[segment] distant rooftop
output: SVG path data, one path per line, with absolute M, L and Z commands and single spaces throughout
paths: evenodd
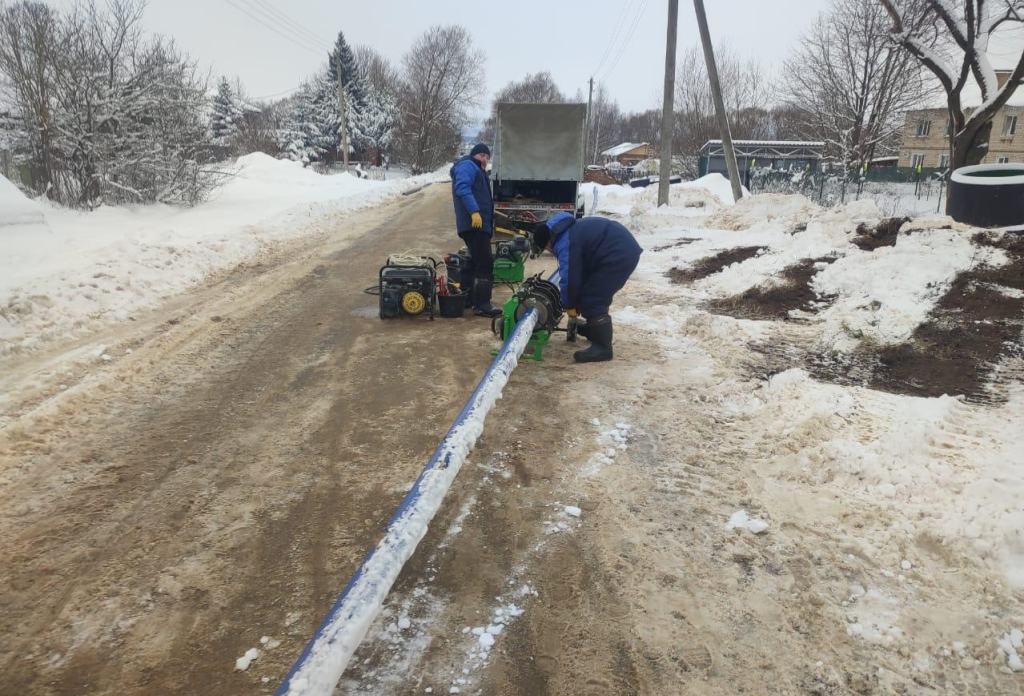
M 631 143 L 627 142 L 616 146 L 602 152 L 602 156 L 611 157 L 616 157 L 638 148 L 648 145 L 648 143 Z

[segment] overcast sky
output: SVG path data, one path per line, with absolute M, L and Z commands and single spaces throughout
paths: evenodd
M 486 55 L 487 101 L 501 86 L 530 72 L 549 70 L 562 89 L 572 96 L 592 75 L 604 81 L 625 111 L 654 107 L 663 79 L 667 0 L 518 0 L 506 2 L 359 0 L 149 0 L 145 18 L 146 28 L 175 38 L 181 46 L 219 74 L 240 77 L 253 97 L 279 94 L 295 87 L 323 61 L 337 31 L 342 29 L 351 45 L 369 44 L 397 63 L 415 38 L 432 24 L 460 23 L 469 29 Z M 709 22 L 714 41 L 728 41 L 741 53 L 755 56 L 767 68 L 779 64 L 810 19 L 826 5 L 827 0 L 706 0 Z M 680 0 L 679 51 L 699 42 L 691 1 Z M 266 9 L 267 4 L 302 28 L 295 29 Z M 54 4 L 67 5 L 69 0 L 48 0 Z M 263 19 L 270 29 L 246 14 Z

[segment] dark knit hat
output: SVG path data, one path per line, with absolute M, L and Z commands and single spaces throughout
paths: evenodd
M 532 236 L 532 243 L 534 248 L 538 253 L 546 248 L 551 239 L 551 231 L 546 222 L 540 222 L 533 227 Z
M 470 156 L 474 156 L 478 154 L 485 154 L 489 156 L 492 154 L 488 146 L 482 143 L 479 143 L 474 146 L 470 152 Z

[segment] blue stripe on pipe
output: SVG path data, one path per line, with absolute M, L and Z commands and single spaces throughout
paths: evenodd
M 493 403 L 486 403 L 492 396 L 496 384 L 504 380 L 497 389 L 499 394 L 527 344 L 538 319 L 537 311 L 531 308 L 522 317 L 502 347 L 444 438 L 390 520 L 383 539 L 371 549 L 277 690 L 275 696 L 330 696 L 343 674 L 349 660 L 382 607 L 382 603 L 404 564 L 426 532 L 426 523 L 416 527 L 417 522 L 429 523 L 440 504 L 440 500 L 424 500 L 423 493 L 425 479 L 454 464 L 460 468 L 479 434 L 463 433 L 475 423 L 470 419 L 476 409 L 482 407 L 486 409 L 480 416 L 480 425 Z M 397 569 L 383 560 L 385 574 L 374 568 L 375 575 L 367 571 L 381 549 L 404 557 Z M 366 595 L 377 595 L 375 605 L 368 608 L 372 615 L 367 614 Z M 356 625 L 357 635 L 346 635 L 345 628 Z M 427 515 L 425 520 L 414 519 L 416 512 Z M 450 480 L 441 491 L 441 497 L 446 493 Z M 466 445 L 465 434 L 472 440 Z

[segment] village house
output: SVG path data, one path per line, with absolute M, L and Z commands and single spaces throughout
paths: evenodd
M 630 143 L 626 142 L 604 151 L 601 153 L 604 163 L 617 162 L 624 167 L 629 168 L 633 167 L 638 163 L 657 156 L 657 151 L 648 143 Z
M 925 171 L 941 171 L 948 168 L 950 159 L 950 120 L 946 108 L 930 108 L 910 111 L 906 113 L 899 154 L 899 167 Z M 981 163 L 1024 163 L 1024 90 L 1018 88 L 1004 107 L 997 112 L 993 120 L 988 152 Z M 963 100 L 968 112 L 981 104 L 980 90 L 973 84 L 969 84 L 964 89 Z M 999 70 L 996 74 L 1001 87 L 1010 76 L 1010 71 Z

